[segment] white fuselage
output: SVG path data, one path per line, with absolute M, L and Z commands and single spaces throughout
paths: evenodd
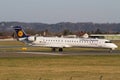
M 117 49 L 117 45 L 115 45 L 115 44 L 110 42 L 109 40 L 103 39 L 99 39 L 85 38 L 71 38 L 57 37 L 45 37 L 39 36 L 37 37 L 32 36 L 28 37 L 28 40 L 32 42 L 29 43 L 29 45 L 36 46 L 48 47 L 55 48 L 60 48 L 75 47 L 87 47 L 102 48 L 106 48 L 114 50 L 116 47 Z

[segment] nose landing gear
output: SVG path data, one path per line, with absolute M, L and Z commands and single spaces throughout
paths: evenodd
M 112 49 L 109 49 L 109 53 L 112 53 L 114 49 L 110 48 Z

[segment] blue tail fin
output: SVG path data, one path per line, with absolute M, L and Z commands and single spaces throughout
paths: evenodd
M 29 37 L 24 31 L 21 26 L 14 26 L 13 28 L 15 31 L 18 42 L 19 41 L 26 43 L 28 42 L 28 37 Z
M 28 37 L 26 33 L 24 31 L 21 26 L 14 26 L 13 29 L 15 30 L 17 38 L 23 38 Z

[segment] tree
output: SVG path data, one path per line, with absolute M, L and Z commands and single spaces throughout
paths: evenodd
M 63 31 L 63 35 L 69 35 L 73 33 L 71 32 L 67 29 Z
M 3 36 L 3 33 L 0 32 L 0 36 Z

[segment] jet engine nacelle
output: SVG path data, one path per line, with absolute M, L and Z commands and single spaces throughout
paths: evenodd
M 27 38 L 29 39 L 27 40 L 31 41 L 35 41 L 36 40 L 36 36 L 31 36 Z

